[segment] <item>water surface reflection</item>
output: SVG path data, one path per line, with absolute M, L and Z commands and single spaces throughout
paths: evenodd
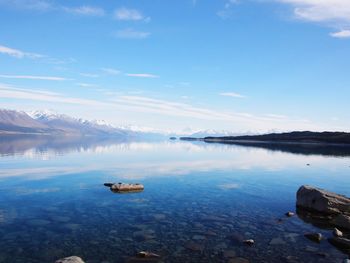
M 172 141 L 153 142 L 99 141 L 69 142 L 41 140 L 38 146 L 26 138 L 20 142 L 3 142 L 1 147 L 0 168 L 0 262 L 30 262 L 34 263 L 51 262 L 58 258 L 75 254 L 90 262 L 129 262 L 138 251 L 147 250 L 162 255 L 162 262 L 227 262 L 231 259 L 239 257 L 255 262 L 341 262 L 347 256 L 327 243 L 314 244 L 303 237 L 304 232 L 317 231 L 327 236 L 329 231 L 307 223 L 297 217 L 285 218 L 283 213 L 295 210 L 295 192 L 301 184 L 310 184 L 350 196 L 349 157 L 314 155 L 301 155 L 252 147 Z M 115 195 L 102 183 L 119 181 L 138 182 L 146 186 L 144 192 L 128 195 Z M 238 237 L 255 239 L 256 245 L 248 247 L 237 241 Z

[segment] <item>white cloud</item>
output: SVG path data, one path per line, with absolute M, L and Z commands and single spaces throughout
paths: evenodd
M 99 107 L 106 106 L 107 104 L 98 101 L 80 98 L 67 97 L 61 94 L 48 91 L 37 90 L 29 89 L 14 88 L 14 87 L 8 85 L 0 84 L 0 98 L 7 98 L 23 100 L 41 101 L 46 102 L 55 103 L 74 104 Z
M 95 84 L 85 83 L 77 83 L 75 84 L 81 87 L 96 87 L 96 85 Z
M 266 131 L 270 129 L 291 130 L 295 130 L 296 128 L 308 130 L 320 130 L 319 126 L 314 125 L 306 120 L 289 118 L 282 118 L 271 115 L 272 116 L 255 115 L 244 113 L 219 111 L 207 108 L 194 106 L 189 104 L 138 96 L 123 96 L 117 95 L 113 98 L 111 94 L 107 100 L 98 100 L 66 96 L 62 94 L 39 90 L 17 88 L 4 84 L 0 84 L 0 98 L 14 99 L 24 101 L 36 101 L 50 103 L 50 105 L 59 104 L 66 104 L 75 105 L 83 107 L 97 107 L 108 111 L 109 112 L 113 111 L 124 112 L 127 114 L 132 112 L 145 115 L 150 114 L 156 114 L 162 116 L 173 116 L 180 117 L 192 120 L 202 120 L 216 122 L 218 121 L 231 122 L 242 129 L 250 129 Z
M 335 38 L 350 38 L 350 30 L 341 30 L 341 31 L 330 33 L 330 37 L 331 36 Z
M 105 11 L 103 8 L 90 6 L 80 6 L 82 7 L 77 7 L 73 8 L 69 7 L 63 7 L 63 10 L 69 13 L 78 14 L 76 15 L 94 16 L 103 16 L 105 15 Z
M 13 48 L 1 45 L 0 46 L 0 54 L 3 54 L 11 56 L 17 58 L 23 58 L 36 59 L 41 62 L 51 64 L 57 64 L 55 65 L 61 64 L 65 64 L 77 62 L 74 58 L 62 59 L 60 59 L 36 53 L 34 53 L 28 52 Z
M 110 68 L 101 68 L 102 71 L 107 74 L 112 75 L 118 75 L 122 72 L 121 71 L 116 69 Z
M 100 76 L 98 74 L 88 73 L 80 73 L 81 76 L 92 78 L 96 78 Z
M 350 22 L 350 0 L 277 0 L 277 1 L 294 5 L 294 14 L 300 18 L 312 21 L 319 21 L 317 22 L 329 21 Z
M 151 74 L 145 73 L 128 73 L 124 75 L 131 77 L 144 78 L 159 78 L 159 76 Z
M 129 28 L 121 30 L 120 30 L 115 33 L 115 35 L 117 38 L 128 39 L 144 39 L 150 36 L 150 33 L 148 32 L 141 31 L 137 31 L 133 29 Z
M 146 22 L 149 22 L 150 18 L 148 17 L 144 17 L 144 15 L 139 11 L 135 9 L 123 8 L 125 7 L 121 8 L 120 8 L 114 11 L 114 18 L 118 20 L 127 21 L 140 21 L 142 20 Z
M 16 49 L 0 45 L 0 53 L 8 55 L 13 57 L 20 58 L 27 58 L 34 59 L 46 57 L 44 55 L 33 53 L 26 52 Z
M 59 81 L 72 80 L 67 78 L 52 76 L 41 76 L 23 75 L 0 75 L 0 78 L 18 79 L 23 79 L 40 80 L 46 80 L 55 81 Z
M 293 6 L 294 15 L 298 18 L 306 21 L 322 23 L 328 26 L 336 28 L 341 31 L 335 33 L 329 34 L 333 37 L 339 37 L 341 38 L 348 37 L 347 34 L 349 34 L 347 29 L 350 28 L 350 0 L 275 0 L 282 3 L 289 4 Z
M 247 97 L 238 93 L 232 92 L 224 92 L 222 93 L 221 93 L 218 95 L 231 97 L 238 98 L 243 98 Z
M 53 7 L 52 3 L 48 1 L 42 0 L 0 0 L 0 5 L 3 5 L 19 9 L 24 9 L 40 11 L 46 11 L 52 9 Z

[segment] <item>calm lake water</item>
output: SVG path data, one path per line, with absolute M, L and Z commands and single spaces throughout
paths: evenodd
M 305 222 L 297 216 L 287 218 L 284 214 L 289 211 L 295 211 L 295 195 L 300 185 L 309 184 L 350 196 L 350 158 L 343 154 L 322 155 L 318 152 L 307 151 L 307 155 L 244 146 L 185 142 L 181 141 L 147 142 L 106 142 L 72 143 L 41 141 L 36 144 L 30 139 L 18 141 L 5 140 L 0 143 L 0 263 L 49 263 L 66 256 L 76 255 L 81 257 L 88 263 L 140 262 L 132 257 L 143 249 L 162 255 L 160 262 L 246 262 L 242 258 L 255 262 L 342 262 L 348 256 L 335 248 L 325 240 L 318 244 L 308 240 L 302 235 L 307 232 L 320 232 L 326 237 L 332 236 L 330 230 L 322 229 Z M 102 185 L 106 182 L 137 182 L 145 185 L 144 192 L 131 194 L 115 194 Z M 241 238 L 255 240 L 255 245 L 247 246 L 237 241 Z

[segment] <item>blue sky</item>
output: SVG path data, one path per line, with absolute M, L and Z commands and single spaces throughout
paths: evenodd
M 181 0 L 173 1 L 159 0 L 89 1 L 0 0 L 0 98 L 1 108 L 23 110 L 50 109 L 77 117 L 92 119 L 103 119 L 117 125 L 129 124 L 166 130 L 201 129 L 222 129 L 238 132 L 254 131 L 323 130 L 350 131 L 349 111 L 350 85 L 350 2 L 346 0 Z

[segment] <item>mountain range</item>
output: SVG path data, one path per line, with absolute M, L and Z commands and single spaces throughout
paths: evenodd
M 58 135 L 81 136 L 97 136 L 134 137 L 151 139 L 162 138 L 166 138 L 174 136 L 187 136 L 196 137 L 219 136 L 230 136 L 239 135 L 228 131 L 207 130 L 195 130 L 187 129 L 181 132 L 163 131 L 146 127 L 139 127 L 134 125 L 120 126 L 116 126 L 102 120 L 87 120 L 80 118 L 75 118 L 64 114 L 60 114 L 50 110 L 33 111 L 28 112 L 4 109 L 0 109 L 0 134 L 21 134 L 44 135 Z
M 75 118 L 69 116 L 48 111 L 35 111 L 26 113 L 26 112 L 12 110 L 0 109 L 0 134 L 27 134 L 60 135 L 85 136 L 91 135 L 98 136 L 128 136 L 132 135 L 132 132 L 114 127 L 102 121 L 91 121 Z

